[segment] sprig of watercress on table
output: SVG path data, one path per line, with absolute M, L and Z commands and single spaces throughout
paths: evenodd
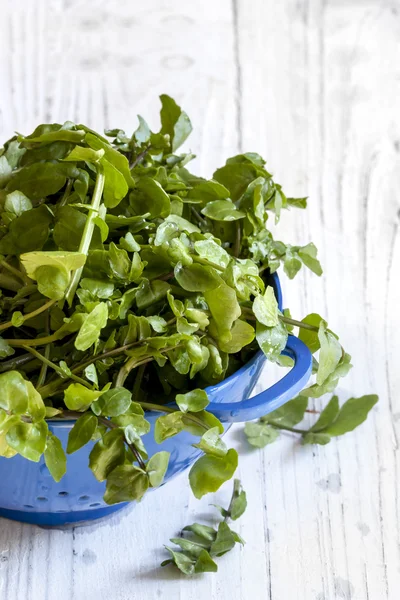
M 185 430 L 194 436 L 193 445 L 203 453 L 189 471 L 189 482 L 196 499 L 216 490 L 234 475 L 238 462 L 237 450 L 228 448 L 221 437 L 224 430 L 218 419 L 207 411 L 208 399 L 204 388 L 219 383 L 247 362 L 260 349 L 270 361 L 286 365 L 291 361 L 281 354 L 294 327 L 299 327 L 299 336 L 319 358 L 314 361 L 315 381 L 294 403 L 300 413 L 306 398 L 331 393 L 350 367 L 350 358 L 324 319 L 313 314 L 298 322 L 286 310 L 281 314 L 269 278 L 280 266 L 291 279 L 304 266 L 320 276 L 322 271 L 314 244 L 294 245 L 274 239 L 269 227 L 271 216 L 276 224 L 286 209 L 306 209 L 307 198 L 288 198 L 256 152 L 233 156 L 207 180 L 192 174 L 187 166 L 194 155 L 177 153 L 193 128 L 187 115 L 170 97 L 162 95 L 160 132 L 152 132 L 143 118 L 131 137 L 118 129 L 106 131 L 104 137 L 81 123 L 41 124 L 29 135 L 15 134 L 0 151 L 0 457 L 19 455 L 36 463 L 43 456 L 54 479 L 60 482 L 67 468 L 65 448 L 48 427 L 48 419 L 75 419 L 66 450 L 68 455 L 93 442 L 89 465 L 96 479 L 106 482 L 105 501 L 110 504 L 141 499 L 148 488 L 160 486 L 168 469 L 169 455 L 162 448 L 163 442 Z M 333 399 L 311 431 L 301 433 L 305 441 L 323 441 L 361 422 L 373 401 L 368 397 L 347 402 L 340 410 Z M 276 437 L 279 428 L 295 430 L 290 404 L 281 412 L 246 427 L 251 443 Z M 154 434 L 161 451 L 149 458 L 142 437 L 151 431 L 146 411 L 158 411 Z M 191 573 L 211 566 L 215 549 L 206 545 L 207 566 L 198 564 L 193 553 L 185 559 L 185 569 Z

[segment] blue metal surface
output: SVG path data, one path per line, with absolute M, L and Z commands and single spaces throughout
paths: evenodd
M 43 459 L 38 464 L 28 461 L 19 456 L 8 459 L 0 457 L 0 516 L 44 526 L 58 526 L 96 520 L 123 508 L 126 504 L 107 506 L 103 500 L 105 484 L 97 481 L 88 467 L 88 458 L 93 442 L 68 457 L 67 473 L 59 484 L 53 481 Z M 274 410 L 295 396 L 305 385 L 311 373 L 312 357 L 305 345 L 295 337 L 290 336 L 284 353 L 294 359 L 294 366 L 288 374 L 267 390 L 249 399 L 266 359 L 262 352 L 258 352 L 246 365 L 218 385 L 206 388 L 210 402 L 208 409 L 223 421 L 227 430 L 232 422 L 239 422 L 254 419 Z M 169 467 L 165 479 L 165 483 L 186 469 L 202 453 L 191 445 L 198 440 L 188 433 L 183 432 L 163 443 L 162 448 L 171 454 Z M 49 429 L 61 439 L 62 444 L 66 448 L 68 435 L 74 421 L 49 421 Z M 148 412 L 145 417 L 150 421 L 152 429 L 143 439 L 150 456 L 161 449 L 154 441 L 153 430 L 155 421 L 160 413 Z M 271 279 L 280 309 L 282 306 L 282 296 L 278 277 L 274 275 Z

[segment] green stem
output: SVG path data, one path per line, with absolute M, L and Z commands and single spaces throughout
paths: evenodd
M 225 267 L 223 267 L 208 260 L 202 257 L 193 255 L 192 256 L 193 261 L 206 266 L 212 267 L 219 271 L 223 272 L 225 271 Z
M 140 389 L 146 365 L 141 365 L 138 370 L 132 391 L 132 400 L 136 402 L 140 392 Z
M 241 244 L 241 228 L 240 221 L 236 221 L 236 232 L 235 241 L 233 249 L 233 256 L 237 258 L 240 254 Z
M 40 314 L 54 305 L 56 301 L 55 300 L 51 300 L 46 303 L 34 311 L 25 315 L 24 316 L 24 322 Z M 12 322 L 8 321 L 0 325 L 0 331 L 7 329 L 13 326 Z M 21 340 L 24 342 L 25 344 L 25 340 Z M 24 345 L 22 344 L 17 344 L 20 345 Z M 10 345 L 12 345 L 11 342 Z M 34 341 L 36 340 L 31 340 Z
M 0 260 L 0 265 L 13 274 L 22 281 L 25 285 L 32 283 L 31 279 L 30 279 L 19 270 L 16 268 L 12 266 L 4 260 Z
M 145 402 L 137 401 L 137 403 L 141 405 L 143 409 L 153 411 L 169 413 L 180 412 L 180 409 L 174 408 L 168 406 Z M 210 428 L 193 414 L 186 413 L 182 413 L 184 416 L 184 418 L 204 428 L 207 432 Z
M 34 349 L 27 346 L 23 346 L 25 350 L 26 350 L 45 364 L 53 369 L 58 375 L 63 376 L 64 374 L 61 368 L 57 365 L 41 354 Z M 91 385 L 86 381 L 82 378 L 78 377 L 71 373 L 72 374 L 68 377 L 81 384 L 90 389 L 91 389 Z
M 105 177 L 101 165 L 98 165 L 98 169 L 95 186 L 89 213 L 87 217 L 78 252 L 86 255 L 87 257 L 95 225 L 94 220 L 98 214 L 104 187 Z M 69 306 L 72 306 L 73 299 L 81 277 L 83 267 L 81 267 L 75 271 L 73 275 L 65 296 Z
M 270 425 L 276 429 L 278 429 L 293 432 L 293 433 L 304 434 L 305 434 L 309 432 L 306 430 L 294 428 L 287 426 L 282 425 L 279 423 L 272 421 L 267 421 L 268 425 Z
M 4 362 L 0 363 L 0 373 L 8 371 L 17 369 L 34 360 L 29 352 L 28 354 L 24 354 L 15 358 L 13 358 Z
M 125 442 L 130 450 L 131 450 L 137 461 L 142 470 L 146 471 L 146 466 L 138 450 L 134 444 L 126 441 L 125 438 Z M 108 428 L 113 429 L 119 429 L 119 426 L 113 423 L 108 419 L 104 417 L 98 416 L 98 421 Z
M 44 385 L 46 378 L 48 366 L 46 362 L 43 362 L 41 368 L 36 385 L 37 389 L 38 388 Z M 50 358 L 51 346 L 50 344 L 49 344 L 45 346 L 44 355 L 47 360 Z M 46 333 L 49 334 L 49 316 L 47 313 L 46 326 Z
M 23 284 L 20 282 L 15 280 L 14 278 L 2 273 L 0 273 L 0 287 L 11 291 L 18 292 L 22 286 Z
M 285 323 L 291 325 L 299 327 L 305 329 L 317 332 L 319 331 L 319 328 L 315 326 L 287 317 L 280 315 L 279 316 L 280 320 Z
M 73 182 L 73 180 L 72 179 L 68 179 L 66 187 L 63 195 L 58 206 L 61 207 L 63 207 L 66 203 L 70 194 L 72 188 Z

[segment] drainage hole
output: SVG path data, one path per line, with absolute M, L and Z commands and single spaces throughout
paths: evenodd
M 69 495 L 68 492 L 64 491 L 61 492 L 60 493 L 59 491 L 58 496 L 63 497 L 65 497 Z
M 36 497 L 37 501 L 42 502 L 47 502 L 48 500 L 48 498 L 44 497 L 37 497 L 37 499 Z
M 101 503 L 97 503 L 99 502 L 90 504 L 90 507 L 96 507 L 101 506 Z
M 79 497 L 79 501 L 82 502 L 86 502 L 91 498 L 87 495 L 83 495 Z
M 35 507 L 33 505 L 27 504 L 23 506 L 25 507 L 23 508 L 32 509 Z

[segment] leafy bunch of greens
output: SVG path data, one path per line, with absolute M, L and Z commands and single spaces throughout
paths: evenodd
M 69 437 L 67 454 L 93 442 L 89 465 L 98 481 L 106 481 L 105 502 L 140 500 L 148 488 L 161 485 L 168 468 L 169 454 L 163 450 L 148 458 L 142 437 L 150 431 L 146 410 L 160 411 L 153 433 L 158 444 L 184 430 L 200 438 L 196 446 L 204 452 L 189 473 L 190 486 L 197 498 L 214 491 L 234 475 L 238 460 L 237 451 L 227 448 L 221 437 L 223 426 L 207 409 L 208 399 L 204 387 L 218 383 L 238 369 L 260 348 L 270 361 L 287 364 L 280 355 L 294 326 L 300 327 L 300 337 L 318 357 L 314 362 L 316 381 L 301 396 L 315 398 L 332 391 L 350 367 L 350 358 L 322 318 L 312 313 L 299 322 L 280 312 L 268 277 L 281 266 L 290 278 L 304 265 L 320 276 L 322 272 L 313 243 L 298 247 L 274 239 L 267 226 L 271 215 L 277 223 L 284 208 L 306 208 L 306 198 L 288 198 L 266 169 L 264 160 L 255 152 L 233 156 L 207 180 L 194 175 L 186 168 L 193 155 L 176 153 L 191 131 L 190 119 L 170 97 L 162 95 L 161 130 L 154 134 L 140 116 L 138 129 L 130 137 L 120 130 L 105 131 L 105 138 L 82 124 L 40 124 L 30 136 L 16 135 L 0 150 L 0 399 L 0 456 L 11 457 L 17 454 L 36 462 L 43 456 L 56 482 L 66 471 L 66 454 L 59 440 L 48 428 L 47 419 L 77 419 Z M 314 430 L 305 436 L 305 441 L 320 441 L 335 430 L 344 410 L 331 403 Z M 271 420 L 247 426 L 263 428 L 263 438 L 276 434 L 276 425 Z M 197 568 L 192 551 L 189 571 Z M 209 556 L 217 554 L 207 545 Z

